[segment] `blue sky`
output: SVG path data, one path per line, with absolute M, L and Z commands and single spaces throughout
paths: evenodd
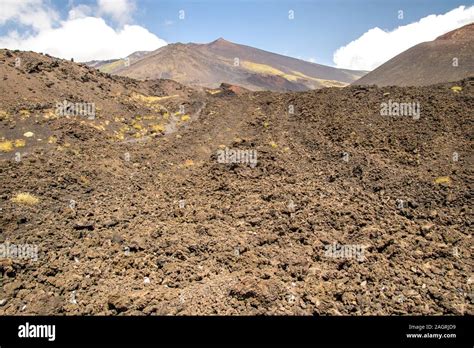
M 435 18 L 421 26 L 412 26 L 409 33 L 404 37 L 398 34 L 387 35 L 400 27 L 406 26 L 430 15 L 442 15 L 462 5 L 473 6 L 473 1 L 451 0 L 226 0 L 27 0 L 1 0 L 11 2 L 10 17 L 4 18 L 0 15 L 0 47 L 41 50 L 60 56 L 76 55 L 78 59 L 89 59 L 94 56 L 98 59 L 111 58 L 114 54 L 126 55 L 141 47 L 145 49 L 164 44 L 159 38 L 167 43 L 188 42 L 206 43 L 221 37 L 234 42 L 327 65 L 355 68 L 372 68 L 387 58 L 419 42 L 433 39 L 437 36 L 460 25 L 474 21 L 474 7 L 451 15 L 447 18 Z M 62 35 L 58 31 L 65 21 L 75 19 L 80 29 L 79 19 L 71 18 L 70 9 L 75 9 L 76 17 L 98 17 L 118 33 L 126 25 L 136 25 L 149 32 L 138 39 L 138 33 L 126 35 L 129 41 L 124 40 L 123 36 L 111 37 L 109 33 L 100 35 L 109 29 L 97 22 L 83 20 L 84 35 L 74 32 L 71 25 L 67 30 L 68 35 Z M 32 25 L 25 20 L 25 12 L 34 10 L 36 15 L 41 12 L 55 19 L 48 23 L 43 19 Z M 73 37 L 77 42 L 76 52 L 70 43 L 60 43 L 62 37 Z M 349 48 L 341 51 L 335 60 L 334 52 L 356 40 Z M 121 50 L 105 48 L 113 44 L 125 46 Z M 13 4 L 14 1 L 29 4 L 23 8 Z M 289 19 L 289 10 L 294 10 L 294 19 Z M 385 42 L 393 40 L 391 47 L 384 47 Z M 185 19 L 179 19 L 180 10 L 184 11 Z M 379 27 L 384 33 L 370 30 Z M 403 10 L 403 18 L 399 18 L 399 10 Z M 55 35 L 50 35 L 53 29 L 57 30 Z M 371 60 L 371 55 L 377 55 L 376 59 Z M 380 50 L 390 51 L 384 55 Z M 91 52 L 86 57 L 82 52 Z

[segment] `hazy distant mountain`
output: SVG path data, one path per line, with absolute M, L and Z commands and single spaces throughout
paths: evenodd
M 125 60 L 118 60 L 97 66 L 102 71 L 143 80 L 147 79 L 168 78 L 187 85 L 215 88 L 224 82 L 254 90 L 298 91 L 331 86 L 344 86 L 363 76 L 366 72 L 334 68 L 301 60 L 230 42 L 221 38 L 208 44 L 197 44 L 193 43 L 185 44 L 178 43 L 165 46 L 155 51 L 130 59 L 128 67 Z
M 474 75 L 474 23 L 472 23 L 447 33 L 432 41 L 419 44 L 403 52 L 353 83 L 357 85 L 367 85 L 374 84 L 380 86 L 394 85 L 401 86 L 419 86 L 459 80 Z M 457 58 L 457 66 L 452 65 Z
M 83 63 L 89 66 L 100 70 L 104 72 L 110 73 L 116 70 L 125 64 L 125 60 L 128 58 L 130 64 L 135 61 L 140 59 L 149 53 L 149 51 L 136 51 L 128 56 L 124 59 L 99 60 L 90 61 Z

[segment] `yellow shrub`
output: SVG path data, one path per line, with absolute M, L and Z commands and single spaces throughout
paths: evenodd
M 181 121 L 185 122 L 189 120 L 190 120 L 190 116 L 188 115 L 185 115 L 181 116 Z
M 29 193 L 18 193 L 18 194 L 10 200 L 14 202 L 15 203 L 27 205 L 36 205 L 39 201 L 39 199 L 33 195 Z
M 0 142 L 0 151 L 3 152 L 8 152 L 13 150 L 13 145 L 11 141 L 2 141 L 4 142 Z
M 451 181 L 450 177 L 446 176 L 441 176 L 443 177 L 438 177 L 433 181 L 438 184 L 446 183 L 450 183 Z
M 89 185 L 90 184 L 90 180 L 85 176 L 81 175 L 83 176 L 79 176 L 81 177 L 79 178 L 82 183 L 86 185 Z
M 17 147 L 24 147 L 26 143 L 25 140 L 21 139 L 16 139 L 14 143 L 14 146 Z
M 30 115 L 30 114 L 29 110 L 23 109 L 19 111 L 20 115 L 20 116 L 25 117 L 31 116 Z
M 151 128 L 152 132 L 159 133 L 164 131 L 164 126 L 160 124 L 156 124 L 158 125 L 152 125 Z

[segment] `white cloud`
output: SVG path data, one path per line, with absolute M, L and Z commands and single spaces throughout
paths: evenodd
M 94 8 L 84 5 L 79 5 L 71 8 L 68 14 L 68 18 L 62 21 L 56 21 L 55 17 L 44 17 L 50 20 L 49 25 L 35 26 L 36 31 L 32 33 L 28 32 L 21 34 L 15 30 L 0 38 L 0 47 L 4 48 L 26 50 L 47 53 L 54 56 L 66 59 L 73 58 L 77 61 L 102 60 L 125 57 L 136 51 L 150 51 L 166 45 L 166 42 L 139 25 L 122 25 L 116 29 L 107 24 L 103 18 L 93 17 Z M 26 6 L 4 6 L 3 2 L 1 10 L 5 7 L 9 12 L 1 12 L 0 25 L 9 21 L 20 22 L 21 24 L 33 26 L 33 24 L 29 24 L 33 19 L 33 13 Z M 31 6 L 40 8 L 47 13 L 55 13 L 52 9 L 46 6 L 42 0 L 23 0 L 29 1 Z M 114 15 L 117 20 L 122 17 L 117 9 Z M 108 7 L 108 13 L 112 15 L 112 7 Z M 25 17 L 25 14 L 31 15 L 31 18 Z M 8 4 L 10 0 L 6 0 Z
M 19 38 L 14 35 L 0 38 L 0 47 L 5 47 L 13 49 L 28 50 L 47 53 L 54 56 L 67 59 L 72 57 L 78 61 L 101 60 L 124 57 L 135 51 L 148 50 L 154 50 L 167 44 L 145 28 L 135 25 L 126 25 L 121 29 L 117 31 L 107 25 L 103 18 L 87 17 L 84 18 L 72 19 L 62 22 L 60 27 L 53 29 L 43 30 L 36 35 L 28 38 Z
M 99 16 L 108 15 L 118 22 L 123 24 L 131 20 L 130 14 L 135 10 L 135 3 L 130 0 L 98 0 L 98 12 Z
M 0 3 L 0 25 L 4 25 L 7 21 L 14 21 L 23 25 L 29 26 L 36 30 L 40 30 L 50 28 L 59 17 L 57 12 L 43 4 L 43 0 L 2 0 Z
M 333 60 L 338 68 L 343 68 L 361 70 L 372 70 L 402 52 L 413 46 L 422 42 L 433 40 L 439 36 L 464 25 L 474 22 L 474 6 L 469 7 L 461 6 L 442 15 L 430 15 L 421 19 L 417 22 L 407 25 L 398 27 L 392 31 L 385 31 L 377 27 L 370 29 L 359 38 L 336 50 L 333 56 Z
M 85 5 L 81 4 L 72 8 L 71 9 L 68 13 L 68 18 L 71 19 L 75 19 L 87 17 L 91 15 L 93 10 L 90 6 Z

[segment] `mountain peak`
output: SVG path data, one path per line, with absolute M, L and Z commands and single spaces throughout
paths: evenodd
M 222 37 L 220 37 L 209 44 L 212 44 L 210 45 L 217 44 L 231 44 L 231 42 L 226 40 Z

